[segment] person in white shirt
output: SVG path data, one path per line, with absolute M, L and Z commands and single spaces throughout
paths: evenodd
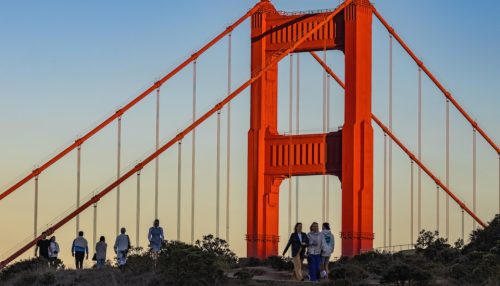
M 50 267 L 56 268 L 57 266 L 58 255 L 60 250 L 58 243 L 56 242 L 56 238 L 57 237 L 53 236 L 50 238 L 49 253 L 49 263 Z
M 128 251 L 130 250 L 131 246 L 129 236 L 125 234 L 126 230 L 123 226 L 121 229 L 121 234 L 117 236 L 116 241 L 115 239 L 114 249 L 117 256 L 118 265 L 121 266 L 125 265 L 126 263 Z
M 324 246 L 324 239 L 323 234 L 319 231 L 319 227 L 317 222 L 315 222 L 311 225 L 310 230 L 311 230 L 307 235 L 309 239 L 309 245 L 307 250 L 308 252 L 308 261 L 309 275 L 310 281 L 318 281 L 319 279 L 318 274 L 320 274 L 320 267 L 321 253 Z

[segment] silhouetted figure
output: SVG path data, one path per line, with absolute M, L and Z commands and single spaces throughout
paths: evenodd
M 119 266 L 122 266 L 126 264 L 127 257 L 128 251 L 129 251 L 131 247 L 130 240 L 128 235 L 126 235 L 126 230 L 125 228 L 121 228 L 121 234 L 117 236 L 114 246 L 115 253 L 117 254 L 117 261 Z
M 88 244 L 87 240 L 83 237 L 84 233 L 83 231 L 80 231 L 78 237 L 74 239 L 72 246 L 72 256 L 76 258 L 75 259 L 76 269 L 82 269 L 83 267 L 83 261 L 86 256 L 87 261 L 88 259 Z
M 35 250 L 35 256 L 39 256 L 45 258 L 48 262 L 49 260 L 49 252 L 50 240 L 49 240 L 46 238 L 47 236 L 45 232 L 43 232 L 41 236 L 41 239 L 37 241 L 36 247 Z
M 149 229 L 148 236 L 150 250 L 153 252 L 160 252 L 161 247 L 162 243 L 164 240 L 164 234 L 163 230 L 159 225 L 159 220 L 155 219 L 152 227 Z
M 96 255 L 96 268 L 100 269 L 100 268 L 104 267 L 106 259 L 107 244 L 106 244 L 104 236 L 101 236 L 99 241 L 96 245 L 95 247 Z
M 57 237 L 53 236 L 50 238 L 49 251 L 49 263 L 51 267 L 56 268 L 57 266 L 58 255 L 60 251 L 60 249 L 58 243 L 56 242 L 56 238 Z
M 292 247 L 292 255 L 293 259 L 294 269 L 292 276 L 292 278 L 299 281 L 303 280 L 302 270 L 303 260 L 305 256 L 305 252 L 306 248 L 309 243 L 308 237 L 306 233 L 302 232 L 302 223 L 298 222 L 294 227 L 294 231 L 291 235 L 285 248 L 282 255 L 284 256 L 290 246 Z

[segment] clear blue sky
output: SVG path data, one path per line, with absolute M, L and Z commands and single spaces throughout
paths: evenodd
M 254 5 L 256 1 L 40 1 L 4 1 L 0 2 L 0 190 L 4 190 L 18 177 L 76 138 L 162 76 Z M 498 109 L 500 105 L 500 24 L 497 20 L 500 2 L 489 0 L 477 5 L 469 1 L 410 1 L 378 0 L 374 5 L 444 85 L 498 144 L 500 137 Z M 248 92 L 244 92 L 234 103 L 232 200 L 231 243 L 240 255 L 244 255 L 246 171 L 246 134 L 248 127 Z M 394 130 L 412 150 L 416 150 L 416 123 L 417 67 L 398 45 L 394 47 Z M 213 197 L 215 190 L 215 119 L 210 119 L 199 131 L 198 172 L 198 199 L 197 236 L 214 231 L 215 217 Z M 45 225 L 75 202 L 75 155 L 73 154 L 41 177 L 40 226 Z M 82 196 L 97 190 L 115 176 L 115 127 L 113 123 L 104 133 L 83 146 Z M 424 160 L 444 179 L 444 99 L 426 78 L 424 84 Z M 139 160 L 154 147 L 154 97 L 147 99 L 124 118 L 123 169 Z M 168 139 L 191 120 L 191 68 L 187 68 L 162 88 L 162 139 Z M 17 193 L 0 203 L 0 226 L 10 235 L 0 237 L 0 254 L 32 233 L 33 184 L 29 183 Z M 452 153 L 451 186 L 465 202 L 471 205 L 471 129 L 454 109 L 452 115 Z M 226 43 L 225 39 L 199 60 L 198 112 L 206 110 L 226 94 Z M 322 71 L 308 55 L 302 55 L 301 126 L 304 132 L 321 130 Z M 498 209 L 498 158 L 482 139 L 478 138 L 479 214 L 484 220 L 489 220 Z M 387 89 L 388 35 L 374 18 L 373 112 L 387 121 Z M 395 213 L 394 240 L 396 244 L 408 244 L 409 160 L 395 148 Z M 176 164 L 177 154 L 174 148 L 161 158 L 162 208 L 159 214 L 170 238 L 175 236 Z M 249 77 L 249 26 L 247 22 L 233 33 L 233 89 Z M 321 195 L 321 178 L 303 178 L 301 218 L 305 224 L 321 218 L 315 207 Z M 382 136 L 376 127 L 375 178 L 376 246 L 381 246 Z M 183 218 L 182 239 L 189 240 L 190 172 L 190 137 L 186 137 L 183 151 Z M 277 9 L 288 11 L 334 8 L 338 0 L 275 0 Z M 288 127 L 288 58 L 280 66 L 280 127 L 284 132 Z M 154 171 L 152 167 L 144 169 L 142 229 L 146 229 L 152 220 L 152 180 Z M 101 202 L 99 232 L 111 239 L 114 229 L 114 193 Z M 123 215 L 131 234 L 135 234 L 135 178 L 124 184 L 124 208 L 131 209 Z M 434 229 L 435 194 L 433 183 L 424 178 L 425 228 Z M 332 127 L 342 125 L 342 92 L 332 83 Z M 332 221 L 337 231 L 340 227 L 340 193 L 337 179 L 332 178 Z M 282 222 L 281 235 L 286 237 L 287 182 L 284 182 L 281 206 Z M 342 55 L 333 51 L 328 53 L 328 61 L 335 71 L 343 75 Z M 57 233 L 67 249 L 74 232 L 74 222 Z M 91 239 L 91 211 L 82 216 L 82 225 Z M 453 222 L 459 222 L 459 209 L 452 204 Z M 453 224 L 451 240 L 459 235 L 458 223 Z M 444 225 L 444 199 L 441 195 L 441 226 Z M 12 224 L 8 214 L 19 215 L 19 222 Z M 467 233 L 473 225 L 467 220 Z

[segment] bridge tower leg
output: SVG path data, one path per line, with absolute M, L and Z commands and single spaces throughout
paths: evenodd
M 367 250 L 371 250 L 374 236 L 373 231 L 373 131 L 371 123 L 371 111 L 372 25 L 372 8 L 368 0 L 356 0 L 345 9 L 345 81 L 346 85 L 345 92 L 345 113 L 344 124 L 342 132 L 342 256 L 351 256 Z
M 278 253 L 279 231 L 279 187 L 283 178 L 274 176 L 265 175 L 265 140 L 268 136 L 277 134 L 277 64 L 251 85 L 251 108 L 250 129 L 248 135 L 248 170 L 247 231 L 247 253 L 249 257 L 265 258 Z M 252 42 L 251 47 L 251 72 L 257 72 L 266 66 L 271 60 L 271 55 L 266 49 L 266 42 L 265 37 L 260 37 L 267 29 L 266 25 L 267 13 L 257 13 L 252 16 L 252 39 L 259 39 Z

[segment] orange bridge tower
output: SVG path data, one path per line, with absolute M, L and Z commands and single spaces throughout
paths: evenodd
M 354 0 L 296 49 L 295 53 L 324 50 L 323 49 L 344 51 L 345 59 L 345 116 L 342 130 L 325 134 L 280 135 L 277 130 L 278 65 L 274 66 L 251 85 L 251 108 L 250 129 L 248 133 L 247 256 L 252 257 L 264 258 L 278 254 L 279 231 L 279 188 L 282 181 L 293 176 L 321 175 L 326 174 L 338 176 L 342 183 L 342 224 L 341 228 L 342 248 L 342 255 L 351 256 L 372 248 L 373 237 L 373 131 L 371 123 L 372 19 L 372 7 L 368 0 Z M 270 2 L 264 1 L 264 6 L 251 17 L 251 72 L 259 71 L 272 61 L 274 56 L 287 49 L 303 35 L 324 21 L 331 12 L 306 13 L 302 14 L 286 14 L 278 12 Z

